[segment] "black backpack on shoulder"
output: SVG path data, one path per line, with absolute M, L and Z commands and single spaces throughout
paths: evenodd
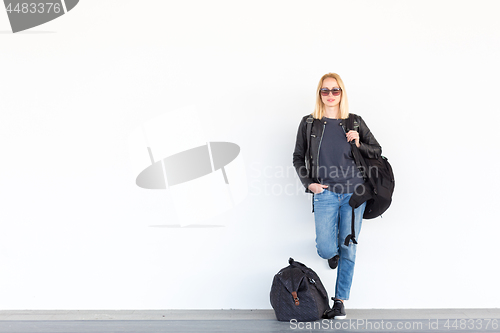
M 349 204 L 352 208 L 352 230 L 351 235 L 347 236 L 345 240 L 345 245 L 348 245 L 350 240 L 357 244 L 355 239 L 354 222 L 354 209 L 357 208 L 366 201 L 366 205 L 363 217 L 365 219 L 372 219 L 382 215 L 388 209 L 391 204 L 395 186 L 395 182 L 393 170 L 386 157 L 382 156 L 375 158 L 369 158 L 362 156 L 353 139 L 351 147 L 352 152 L 357 162 L 357 166 L 362 173 L 365 180 L 365 183 L 357 187 L 350 199 Z M 354 118 L 352 114 L 349 114 L 347 125 L 348 130 L 354 130 Z
M 330 310 L 327 292 L 316 273 L 305 265 L 290 258 L 288 266 L 280 270 L 274 277 L 270 294 L 270 302 L 275 312 L 276 318 L 280 321 L 289 321 L 293 319 L 300 321 L 314 321 L 320 319 L 327 310 Z

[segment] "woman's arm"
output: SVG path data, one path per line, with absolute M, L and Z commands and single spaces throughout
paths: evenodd
M 295 148 L 293 155 L 293 164 L 295 168 L 300 180 L 306 189 L 306 192 L 309 192 L 308 186 L 316 181 L 309 177 L 309 173 L 306 167 L 305 160 L 305 156 L 307 148 L 306 127 L 306 121 L 305 121 L 308 116 L 305 116 L 300 123 L 297 133 Z
M 381 156 L 382 150 L 381 146 L 379 144 L 362 118 L 358 116 L 360 143 L 359 149 L 361 153 L 365 156 L 369 158 L 377 158 Z

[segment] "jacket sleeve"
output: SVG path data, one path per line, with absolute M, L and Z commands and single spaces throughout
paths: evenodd
M 360 145 L 359 149 L 362 154 L 366 157 L 371 158 L 377 158 L 381 156 L 382 150 L 381 146 L 379 144 L 362 118 L 359 116 L 359 125 Z
M 306 127 L 306 120 L 307 116 L 302 119 L 302 120 L 299 126 L 296 139 L 295 149 L 293 153 L 293 164 L 295 168 L 300 180 L 305 188 L 306 188 L 306 192 L 311 192 L 308 188 L 309 185 L 315 181 L 309 177 L 309 173 L 306 166 L 305 160 L 306 156 L 305 156 L 307 148 Z

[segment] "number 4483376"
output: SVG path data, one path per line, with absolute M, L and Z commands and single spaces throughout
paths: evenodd
M 449 330 L 452 329 L 455 331 L 462 330 L 489 330 L 493 329 L 494 330 L 498 329 L 499 325 L 498 323 L 498 319 L 457 319 L 453 320 L 447 319 L 443 327 Z
M 57 14 L 61 12 L 61 3 L 17 3 L 13 8 L 12 3 L 9 3 L 6 8 L 7 12 L 10 13 L 14 12 L 19 13 L 25 13 L 23 14 L 30 13 L 32 14 L 37 13 L 48 13 L 52 12 Z

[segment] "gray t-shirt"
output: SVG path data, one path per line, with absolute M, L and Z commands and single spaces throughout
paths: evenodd
M 362 176 L 355 164 L 351 150 L 351 144 L 347 140 L 345 132 L 340 124 L 347 120 L 341 119 L 333 119 L 324 117 L 321 121 L 326 122 L 324 133 L 321 142 L 319 155 L 318 176 L 321 183 L 329 186 L 328 190 L 338 193 L 353 193 L 357 185 L 364 183 Z

